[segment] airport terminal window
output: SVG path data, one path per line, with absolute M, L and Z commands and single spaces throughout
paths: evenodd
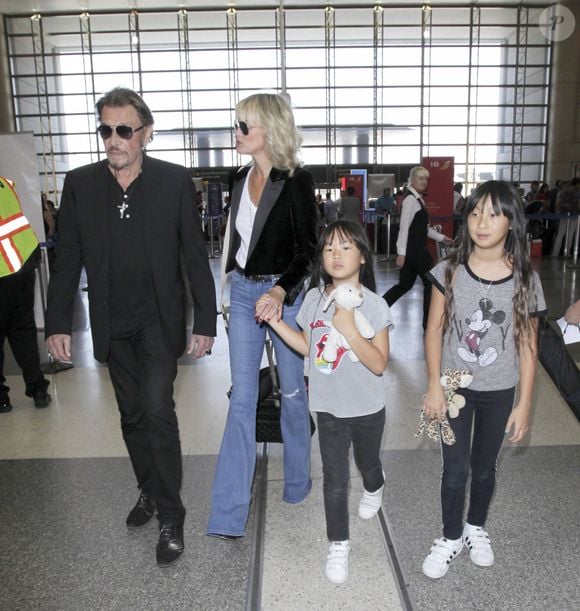
M 149 148 L 153 155 L 198 168 L 232 167 L 244 161 L 236 153 L 232 126 L 235 101 L 256 90 L 279 90 L 284 86 L 291 97 L 304 138 L 303 160 L 310 165 L 362 164 L 380 173 L 385 165 L 418 163 L 423 155 L 455 156 L 456 178 L 471 185 L 489 176 L 525 181 L 543 177 L 551 48 L 536 25 L 542 7 L 436 7 L 424 10 L 421 5 L 378 9 L 372 6 L 333 8 L 312 2 L 310 8 L 258 9 L 185 11 L 179 9 L 107 14 L 24 16 L 4 17 L 18 130 L 33 130 L 39 142 L 38 151 L 50 151 L 51 172 L 58 177 L 57 191 L 66 170 L 101 158 L 103 151 L 95 132 L 94 101 L 105 91 L 116 85 L 130 86 L 143 94 L 156 118 L 156 135 Z

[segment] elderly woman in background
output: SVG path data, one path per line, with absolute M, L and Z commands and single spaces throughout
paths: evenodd
M 426 329 L 430 303 L 431 285 L 426 276 L 433 266 L 433 260 L 427 247 L 427 238 L 448 244 L 454 243 L 452 239 L 438 232 L 429 226 L 429 216 L 424 197 L 427 190 L 429 175 L 429 171 L 420 165 L 410 169 L 409 183 L 401 207 L 400 227 L 396 246 L 397 250 L 396 266 L 400 268 L 399 281 L 382 296 L 391 307 L 399 298 L 412 289 L 418 275 L 422 280 L 424 287 L 422 327 Z
M 317 216 L 313 180 L 310 174 L 299 166 L 297 155 L 301 141 L 289 103 L 281 95 L 261 93 L 253 95 L 239 102 L 236 108 L 236 140 L 238 153 L 252 156 L 252 162 L 237 173 L 231 189 L 230 234 L 225 272 L 232 272 L 230 316 L 228 325 L 232 391 L 228 415 L 213 482 L 208 534 L 228 539 L 244 537 L 251 498 L 251 489 L 256 457 L 255 429 L 259 374 L 266 336 L 266 326 L 256 321 L 274 317 L 296 327 L 295 318 L 302 302 L 304 281 L 308 276 L 316 242 Z M 308 495 L 311 487 L 310 472 L 310 424 L 303 370 L 303 359 L 289 348 L 270 330 L 276 356 L 281 394 L 281 426 L 284 443 L 284 482 L 283 501 L 297 504 Z M 258 307 L 257 302 L 264 295 L 268 296 Z

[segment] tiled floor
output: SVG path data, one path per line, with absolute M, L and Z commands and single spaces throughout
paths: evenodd
M 384 377 L 389 405 L 382 452 L 388 483 L 383 510 L 402 569 L 406 598 L 401 598 L 379 518 L 362 523 L 354 511 L 362 485 L 353 466 L 352 476 L 352 549 L 350 577 L 342 587 L 329 584 L 323 574 L 326 548 L 318 441 L 313 436 L 313 492 L 303 504 L 287 505 L 281 502 L 281 446 L 269 447 L 263 553 L 260 564 L 254 554 L 255 535 L 260 534 L 254 502 L 247 538 L 232 543 L 205 537 L 209 490 L 227 410 L 226 392 L 230 384 L 226 338 L 222 323 L 212 357 L 194 364 L 181 358 L 175 394 L 184 454 L 183 497 L 187 508 L 185 556 L 170 570 L 155 567 L 154 550 L 157 534 L 153 524 L 138 532 L 126 532 L 124 520 L 137 495 L 129 463 L 119 429 L 118 416 L 106 369 L 93 362 L 86 320 L 86 293 L 80 292 L 74 341 L 74 368 L 51 376 L 52 405 L 46 410 L 36 410 L 24 395 L 22 381 L 10 357 L 7 369 L 14 411 L 0 415 L 0 607 L 10 609 L 204 609 L 247 609 L 259 599 L 264 610 L 333 609 L 365 610 L 409 608 L 408 600 L 417 609 L 579 609 L 580 525 L 578 503 L 580 484 L 580 426 L 542 369 L 538 374 L 532 431 L 524 443 L 502 449 L 498 487 L 488 523 L 496 554 L 496 564 L 487 570 L 473 566 L 464 552 L 443 580 L 433 582 L 421 574 L 421 562 L 441 526 L 438 499 L 440 456 L 434 444 L 414 437 L 425 372 L 420 323 L 422 289 L 418 285 L 392 308 L 397 326 L 391 335 L 391 361 Z M 537 260 L 551 316 L 560 317 L 567 304 L 580 297 L 579 271 L 566 268 L 564 260 Z M 380 293 L 396 281 L 397 272 L 379 256 L 376 265 Z M 263 567 L 258 576 L 251 573 L 254 566 Z M 218 260 L 211 261 L 218 279 Z

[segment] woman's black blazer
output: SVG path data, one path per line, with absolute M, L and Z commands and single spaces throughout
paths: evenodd
M 245 270 L 245 275 L 281 275 L 277 283 L 286 291 L 285 303 L 292 304 L 302 288 L 305 280 L 309 276 L 317 238 L 317 210 L 315 200 L 313 180 L 311 174 L 303 168 L 297 168 L 291 177 L 288 172 L 273 168 L 265 185 L 257 210 L 251 237 Z M 238 171 L 233 180 L 231 193 L 230 234 L 226 272 L 233 271 L 235 264 L 235 256 L 240 244 L 240 237 L 235 227 L 245 180 L 251 166 L 246 166 Z

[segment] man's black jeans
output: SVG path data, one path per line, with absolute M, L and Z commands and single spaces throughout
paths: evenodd
M 159 324 L 150 324 L 127 339 L 111 340 L 110 356 L 107 362 L 121 417 L 121 428 L 137 480 L 140 489 L 152 495 L 156 503 L 161 523 L 183 525 L 185 511 L 180 496 L 182 477 L 182 460 L 178 425 L 173 397 L 173 385 L 177 372 L 177 360 L 167 347 L 163 332 Z

